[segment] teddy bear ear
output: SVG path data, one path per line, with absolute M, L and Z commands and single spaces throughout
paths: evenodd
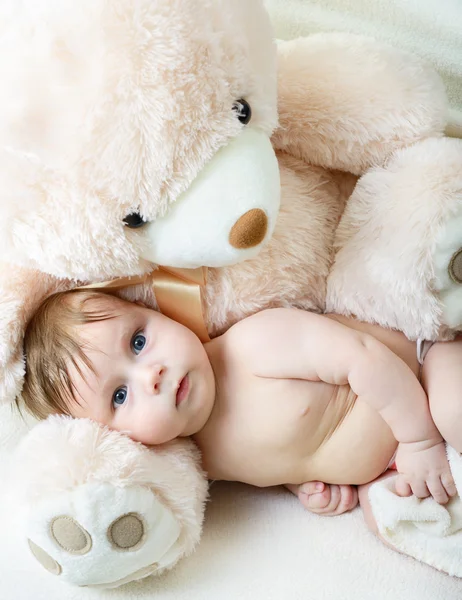
M 12 402 L 21 390 L 24 374 L 24 362 L 22 349 L 24 332 L 30 318 L 43 300 L 49 295 L 56 291 L 60 291 L 72 286 L 68 283 L 37 271 L 23 268 L 7 263 L 0 263 L 0 403 Z

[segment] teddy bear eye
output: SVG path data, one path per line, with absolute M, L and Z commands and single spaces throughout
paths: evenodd
M 250 106 L 248 102 L 244 99 L 240 99 L 233 104 L 233 109 L 237 114 L 239 120 L 242 124 L 246 125 L 250 122 L 252 115 L 252 111 Z
M 128 215 L 123 219 L 124 224 L 129 228 L 134 229 L 139 228 L 145 225 L 147 223 L 146 222 L 139 213 L 132 213 Z

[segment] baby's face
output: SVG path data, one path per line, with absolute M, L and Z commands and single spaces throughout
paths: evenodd
M 92 363 L 94 371 L 81 364 L 82 374 L 71 366 L 70 374 L 78 403 L 71 405 L 72 416 L 89 418 L 110 428 L 125 433 L 135 440 L 149 445 L 160 444 L 181 436 L 191 435 L 199 431 L 205 424 L 211 412 L 215 396 L 215 383 L 212 368 L 205 350 L 198 338 L 187 328 L 154 311 L 135 304 L 116 300 L 115 309 L 116 317 L 84 325 L 79 332 L 85 344 L 84 351 Z

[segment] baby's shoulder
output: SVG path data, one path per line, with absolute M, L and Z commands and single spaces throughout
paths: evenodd
M 261 311 L 243 319 L 231 327 L 227 333 L 234 338 L 245 338 L 265 340 L 276 337 L 280 338 L 288 336 L 295 331 L 298 331 L 300 327 L 306 328 L 319 327 L 319 324 L 325 323 L 330 321 L 329 316 L 314 313 L 295 308 L 269 308 Z
M 261 311 L 240 321 L 230 328 L 222 338 L 228 354 L 245 361 L 251 370 L 253 365 L 261 365 L 270 354 L 275 360 L 282 354 L 287 354 L 288 349 L 299 345 L 300 332 L 309 330 L 317 319 L 325 320 L 325 317 L 293 308 L 275 308 Z
M 265 338 L 273 331 L 280 328 L 290 315 L 293 319 L 295 314 L 299 312 L 297 309 L 275 308 L 263 310 L 239 321 L 228 330 L 225 335 L 228 340 L 232 339 L 234 343 L 238 341 L 249 341 L 256 342 Z

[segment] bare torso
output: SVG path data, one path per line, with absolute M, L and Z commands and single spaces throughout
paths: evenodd
M 217 397 L 214 409 L 206 427 L 194 437 L 202 452 L 204 467 L 210 478 L 240 481 L 263 487 L 273 485 L 319 480 L 329 483 L 361 484 L 371 481 L 385 470 L 397 447 L 397 443 L 388 426 L 377 412 L 353 393 L 348 385 L 340 386 L 298 379 L 264 378 L 255 376 L 240 357 L 238 350 L 230 346 L 226 334 L 212 342 L 209 353 L 217 381 Z M 400 333 L 337 316 L 329 316 L 349 327 L 368 333 L 386 345 L 405 362 L 417 376 L 419 368 L 415 343 L 409 341 Z

